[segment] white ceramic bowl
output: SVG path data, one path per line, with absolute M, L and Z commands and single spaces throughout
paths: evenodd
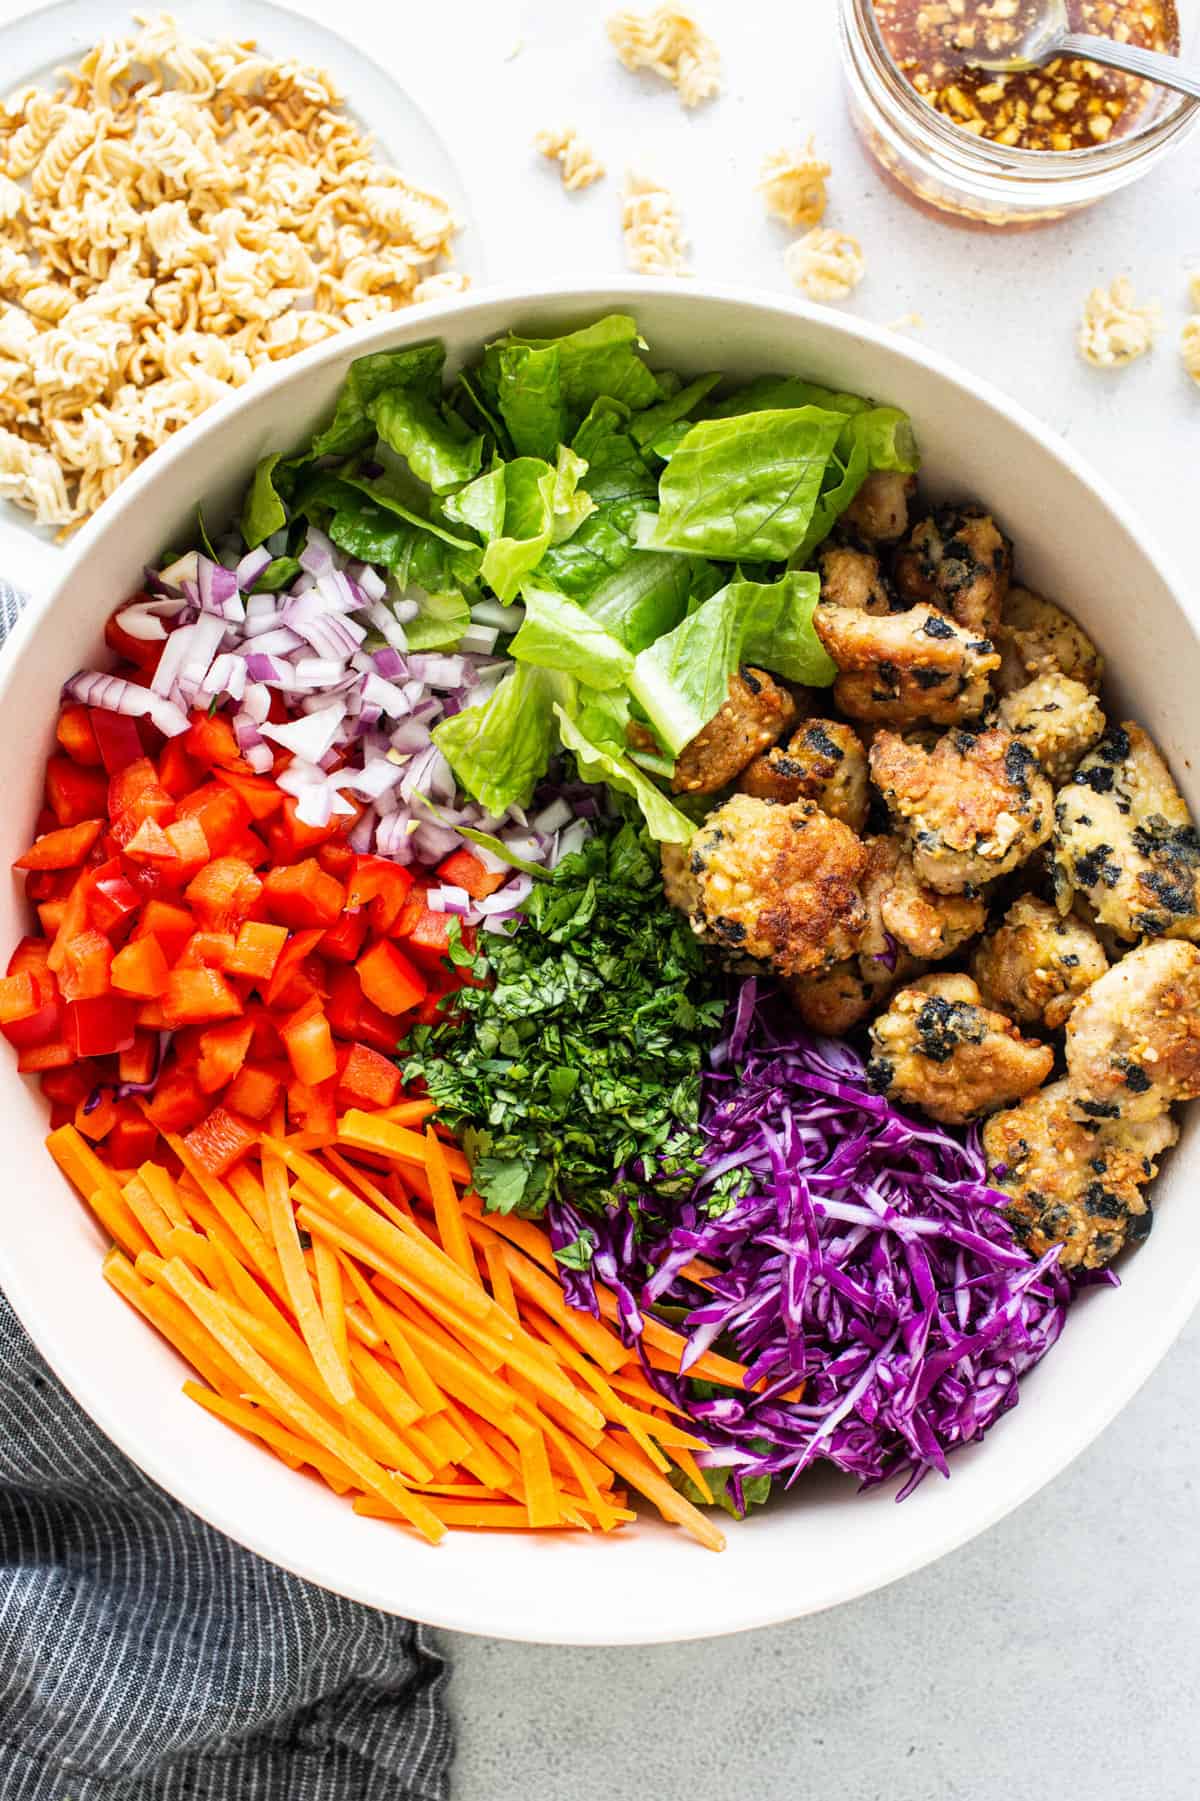
M 181 1396 L 182 1364 L 101 1281 L 102 1236 L 43 1151 L 44 1106 L 7 1054 L 0 1057 L 5 1180 L 0 1191 L 0 1283 L 51 1366 L 95 1420 L 151 1477 L 220 1530 L 301 1576 L 375 1606 L 457 1629 L 529 1640 L 583 1644 L 651 1642 L 724 1633 L 811 1613 L 884 1585 L 960 1545 L 1034 1494 L 1099 1433 L 1157 1364 L 1200 1295 L 1200 1209 L 1193 1198 L 1200 1138 L 1188 1129 L 1156 1188 L 1157 1225 L 1148 1243 L 1123 1263 L 1121 1291 L 1093 1290 L 1081 1298 L 1055 1351 L 1024 1385 L 1021 1403 L 981 1445 L 955 1455 L 949 1484 L 930 1479 L 900 1507 L 890 1489 L 860 1497 L 849 1482 L 824 1474 L 728 1533 L 728 1551 L 717 1557 L 650 1521 L 611 1537 L 461 1534 L 430 1550 L 389 1525 L 360 1518 L 332 1494 L 255 1449 Z M 289 362 L 206 415 L 126 483 L 81 536 L 52 594 L 29 614 L 4 657 L 0 720 L 6 801 L 0 813 L 0 861 L 6 869 L 30 837 L 61 681 L 100 651 L 103 621 L 160 552 L 192 530 L 197 502 L 217 521 L 232 505 L 260 454 L 301 442 L 330 407 L 351 358 L 367 351 L 443 336 L 453 366 L 511 326 L 547 333 L 616 309 L 635 313 L 659 365 L 740 376 L 789 371 L 905 406 L 915 419 L 932 493 L 983 497 L 1013 536 L 1021 578 L 1069 605 L 1105 649 L 1120 717 L 1132 710 L 1154 732 L 1196 808 L 1200 653 L 1185 598 L 1122 505 L 1056 437 L 994 390 L 896 336 L 826 311 L 697 284 L 640 282 L 529 293 L 500 291 L 373 325 Z M 4 878 L 0 943 L 10 946 L 23 928 L 18 883 Z

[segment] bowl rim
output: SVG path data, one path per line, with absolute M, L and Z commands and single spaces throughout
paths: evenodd
M 1169 592 L 1193 632 L 1200 636 L 1200 604 L 1191 602 L 1179 572 L 1147 534 L 1138 515 L 1071 445 L 996 385 L 937 351 L 902 338 L 888 328 L 759 287 L 696 280 L 685 288 L 674 278 L 615 277 L 601 272 L 532 289 L 514 281 L 419 306 L 351 330 L 277 365 L 211 408 L 145 461 L 80 531 L 49 590 L 30 600 L 7 643 L 0 680 L 2 710 L 26 645 L 74 582 L 99 539 L 116 530 L 167 469 L 205 435 L 219 435 L 230 421 L 251 412 L 259 398 L 343 357 L 349 346 L 358 356 L 385 347 L 397 333 L 437 335 L 444 320 L 466 321 L 506 305 L 514 314 L 546 302 L 588 314 L 621 309 L 636 315 L 642 297 L 712 301 L 785 322 L 798 319 L 848 341 L 870 343 L 956 386 L 1008 419 L 1086 486 L 1130 536 Z M 1025 1502 L 1057 1476 L 1099 1436 L 1152 1374 L 1200 1301 L 1200 1261 L 1172 1307 L 1158 1310 L 1144 1339 L 1146 1356 L 1130 1362 L 1094 1405 L 1063 1424 L 1053 1452 L 1017 1484 L 997 1485 L 997 1499 L 955 1524 L 933 1546 L 898 1552 L 888 1565 L 816 1598 L 799 1610 L 780 1585 L 780 1602 L 749 1607 L 733 1621 L 725 1610 L 682 1628 L 632 1626 L 619 1637 L 580 1624 L 546 1639 L 509 1616 L 501 1617 L 483 1588 L 465 1585 L 459 1601 L 451 1584 L 421 1616 L 440 1628 L 507 1639 L 581 1646 L 675 1642 L 762 1628 L 849 1602 L 914 1573 L 971 1541 Z M 10 1262 L 5 1236 L 0 1233 L 0 1285 L 30 1338 L 63 1385 L 96 1425 L 143 1473 L 202 1520 L 240 1545 L 298 1577 L 376 1609 L 390 1606 L 366 1581 L 331 1577 L 317 1558 L 280 1557 L 263 1530 L 239 1518 L 237 1504 L 197 1491 L 189 1469 L 143 1440 L 114 1406 L 100 1367 L 75 1358 L 60 1341 L 52 1318 L 40 1310 Z

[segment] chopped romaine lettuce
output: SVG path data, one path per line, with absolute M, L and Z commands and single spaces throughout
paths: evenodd
M 507 674 L 487 700 L 440 722 L 432 735 L 462 786 L 493 814 L 502 815 L 510 805 L 527 805 L 538 781 L 545 775 L 556 741 L 554 702 L 565 680 L 548 671 L 518 664 Z
M 618 639 L 610 635 L 591 615 L 565 596 L 525 585 L 522 590 L 526 618 L 509 645 L 509 654 L 519 661 L 568 673 L 600 690 L 620 686 L 626 681 L 633 665 L 633 656 Z

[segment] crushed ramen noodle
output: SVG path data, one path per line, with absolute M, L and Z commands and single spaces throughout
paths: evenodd
M 574 127 L 541 130 L 534 139 L 534 146 L 546 159 L 559 162 L 562 185 L 569 191 L 581 190 L 602 179 L 606 172 L 590 146 L 582 140 Z
M 861 281 L 866 271 L 865 259 L 860 244 L 853 237 L 830 228 L 815 228 L 788 247 L 784 254 L 786 269 L 795 286 L 809 299 L 820 302 L 830 302 L 845 299 Z
M 1141 305 L 1136 302 L 1131 282 L 1124 276 L 1119 276 L 1106 288 L 1099 286 L 1092 289 L 1086 301 L 1077 337 L 1080 354 L 1093 367 L 1109 369 L 1126 366 L 1151 349 L 1161 322 L 1161 309 L 1157 301 Z
M 1200 385 L 1200 312 L 1187 319 L 1182 330 L 1181 339 L 1181 355 L 1185 371 L 1197 385 Z
M 826 206 L 826 183 L 831 173 L 831 165 L 816 156 L 812 137 L 803 151 L 779 150 L 765 158 L 758 187 L 770 212 L 794 228 L 817 226 L 823 218 Z
M 692 107 L 712 97 L 720 91 L 720 54 L 715 44 L 687 13 L 663 5 L 645 16 L 627 10 L 615 14 L 607 21 L 607 34 L 623 66 L 631 72 L 650 69 L 675 87 L 683 106 Z
M 137 17 L 134 35 L 102 41 L 50 92 L 27 86 L 0 104 L 0 495 L 32 510 L 42 524 L 64 526 L 83 519 L 164 439 L 264 366 L 401 306 L 462 288 L 463 277 L 439 268 L 458 224 L 447 204 L 374 159 L 370 141 L 345 111 L 328 74 L 257 53 L 253 44 L 187 38 L 168 15 Z
M 676 200 L 671 192 L 653 181 L 629 172 L 627 176 L 622 208 L 622 225 L 628 266 L 633 272 L 644 275 L 687 275 L 687 241 L 683 233 Z

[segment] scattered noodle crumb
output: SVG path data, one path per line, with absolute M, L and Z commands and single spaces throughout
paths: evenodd
M 1188 292 L 1191 305 L 1200 311 L 1200 270 L 1190 275 Z
M 1120 275 L 1106 288 L 1098 286 L 1091 290 L 1084 307 L 1077 340 L 1081 355 L 1092 367 L 1110 369 L 1126 366 L 1151 349 L 1161 322 L 1161 309 L 1158 302 L 1137 305 L 1131 281 Z
M 607 22 L 607 34 L 623 66 L 633 73 L 646 67 L 676 87 L 681 103 L 689 108 L 717 95 L 720 89 L 720 56 L 716 45 L 687 13 L 662 5 L 653 12 L 643 16 L 626 10 L 613 15 Z
M 682 230 L 677 204 L 673 194 L 653 181 L 629 172 L 627 176 L 622 208 L 622 224 L 628 265 L 632 271 L 645 275 L 680 275 L 688 273 L 686 252 L 687 242 Z
M 1200 385 L 1200 312 L 1186 320 L 1181 335 L 1181 352 L 1184 369 L 1194 382 Z
M 925 323 L 922 315 L 917 312 L 909 312 L 888 322 L 886 329 L 898 331 L 923 329 Z
M 829 228 L 815 228 L 787 248 L 784 257 L 786 269 L 794 284 L 809 299 L 822 303 L 845 299 L 861 281 L 866 271 L 865 257 L 856 238 Z
M 606 172 L 604 165 L 598 161 L 592 148 L 581 139 L 573 126 L 559 129 L 539 131 L 534 140 L 535 147 L 546 159 L 559 161 L 562 185 L 569 191 L 581 190 L 603 178 Z
M 0 494 L 31 510 L 41 524 L 65 526 L 88 516 L 145 457 L 175 431 L 263 367 L 371 318 L 464 286 L 463 277 L 437 269 L 458 226 L 445 200 L 407 184 L 395 170 L 374 160 L 370 140 L 345 112 L 329 74 L 257 53 L 253 44 L 190 39 L 164 14 L 136 17 L 133 35 L 101 41 L 50 92 L 29 86 L 0 105 Z
M 764 196 L 768 211 L 794 228 L 817 226 L 823 218 L 826 206 L 826 182 L 831 173 L 831 165 L 817 157 L 812 136 L 803 152 L 780 150 L 765 157 L 758 189 Z

